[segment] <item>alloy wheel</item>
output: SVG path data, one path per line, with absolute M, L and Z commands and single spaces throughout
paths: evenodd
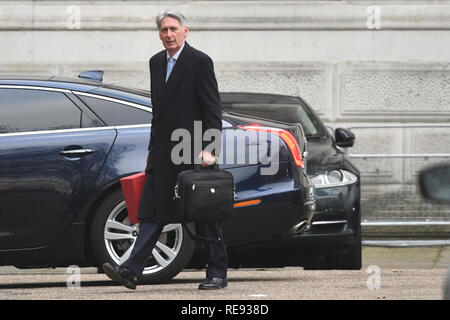
M 132 251 L 137 236 L 139 231 L 139 224 L 130 224 L 127 212 L 125 201 L 122 201 L 115 206 L 107 218 L 104 229 L 104 241 L 107 252 L 112 261 L 118 265 L 120 265 L 128 259 Z M 181 224 L 167 224 L 164 228 L 160 237 L 155 246 L 144 270 L 142 275 L 145 275 L 158 272 L 170 265 L 177 256 L 181 248 L 183 236 L 183 230 Z

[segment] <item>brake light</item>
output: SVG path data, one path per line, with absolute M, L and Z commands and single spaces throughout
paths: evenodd
M 287 145 L 294 159 L 295 164 L 299 167 L 304 168 L 304 164 L 302 156 L 300 150 L 300 148 L 294 136 L 288 131 L 283 129 L 268 127 L 264 127 L 257 125 L 247 125 L 245 126 L 237 126 L 240 128 L 246 130 L 251 130 L 263 132 L 274 133 L 278 135 Z

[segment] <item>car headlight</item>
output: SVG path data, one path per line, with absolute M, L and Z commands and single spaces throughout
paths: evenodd
M 357 176 L 350 172 L 345 170 L 335 170 L 331 171 L 327 171 L 321 174 L 314 176 L 310 176 L 310 181 L 314 184 L 315 188 L 325 188 L 330 187 L 343 186 L 351 184 L 357 182 Z

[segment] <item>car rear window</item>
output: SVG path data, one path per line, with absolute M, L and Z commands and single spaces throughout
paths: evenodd
M 109 126 L 135 125 L 142 124 L 150 124 L 152 119 L 152 114 L 151 112 L 127 105 L 102 99 L 79 95 L 78 97 L 100 118 Z

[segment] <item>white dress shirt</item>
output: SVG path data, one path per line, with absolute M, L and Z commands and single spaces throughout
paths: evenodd
M 183 49 L 185 44 L 183 44 L 183 46 L 172 56 L 175 60 L 175 64 L 178 59 L 180 54 Z M 167 50 L 166 53 L 166 54 L 168 60 L 170 56 Z

